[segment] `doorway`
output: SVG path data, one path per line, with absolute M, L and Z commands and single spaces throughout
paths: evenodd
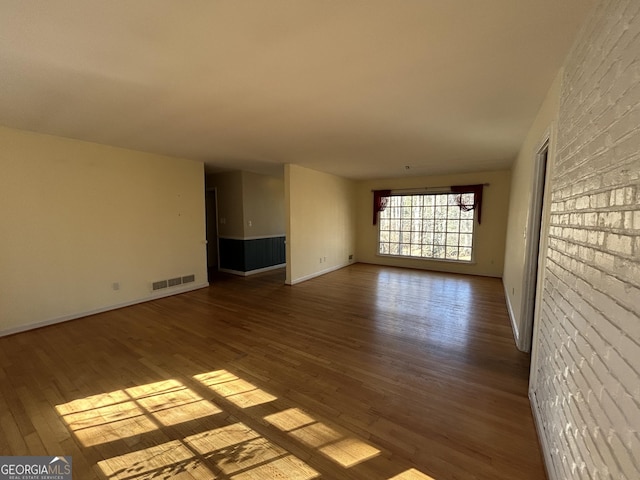
M 521 351 L 531 352 L 534 327 L 534 321 L 536 314 L 536 298 L 539 275 L 541 234 L 543 221 L 543 208 L 545 204 L 545 196 L 549 151 L 549 138 L 547 137 L 538 150 L 535 158 L 532 193 L 530 208 L 530 213 L 527 226 L 527 236 L 525 249 L 526 253 L 525 270 L 522 309 L 522 333 L 518 347 Z
M 219 266 L 218 236 L 217 221 L 217 192 L 215 188 L 206 189 L 205 196 L 206 229 L 207 247 L 207 269 L 209 282 L 211 282 L 214 275 L 218 270 Z

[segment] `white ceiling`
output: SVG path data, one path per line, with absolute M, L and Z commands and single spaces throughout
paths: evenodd
M 513 160 L 540 105 L 593 1 L 589 0 L 124 0 L 94 1 L 80 0 L 0 0 L 0 125 L 205 161 L 209 171 L 243 169 L 264 173 L 281 172 L 283 163 L 293 163 L 351 178 L 390 177 L 506 168 Z

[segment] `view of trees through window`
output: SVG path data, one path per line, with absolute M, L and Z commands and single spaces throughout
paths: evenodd
M 393 195 L 389 197 L 386 209 L 379 214 L 379 254 L 384 255 L 463 261 L 470 262 L 472 257 L 474 222 L 474 210 L 466 211 L 459 206 L 457 200 L 459 194 L 415 194 L 411 195 Z M 462 194 L 462 204 L 467 205 L 474 205 L 474 193 Z

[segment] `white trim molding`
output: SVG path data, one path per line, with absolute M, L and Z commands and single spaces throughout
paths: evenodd
M 251 240 L 265 239 L 270 238 L 275 238 L 286 237 L 286 234 L 282 233 L 284 234 L 267 235 L 259 236 L 234 236 L 218 235 L 218 239 L 238 240 L 242 241 Z
M 528 394 L 534 421 L 540 446 L 542 451 L 545 468 L 548 480 L 560 480 L 555 476 L 555 471 L 551 468 L 553 464 L 553 460 L 551 455 L 551 451 L 547 442 L 547 438 L 545 434 L 541 419 L 542 415 L 538 408 L 534 390 L 529 390 L 529 394 Z
M 267 267 L 246 271 L 241 271 L 229 269 L 220 268 L 219 271 L 236 275 L 243 276 L 248 276 L 273 270 L 280 269 L 286 267 L 286 263 L 274 265 Z
M 296 279 L 294 279 L 289 282 L 284 282 L 289 285 L 293 285 L 298 284 L 303 282 L 323 275 L 332 272 L 346 267 L 354 263 L 354 262 L 341 264 L 325 269 L 321 271 L 310 274 Z
M 164 290 L 160 293 L 153 293 L 148 296 L 127 302 L 107 306 L 87 311 L 67 315 L 29 324 L 11 328 L 0 331 L 0 337 L 11 335 L 64 322 L 74 320 L 93 315 L 130 306 L 137 304 L 143 303 L 158 299 L 208 287 L 210 283 L 206 282 L 186 287 L 177 287 Z

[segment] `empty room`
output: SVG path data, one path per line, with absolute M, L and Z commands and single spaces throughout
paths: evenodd
M 640 478 L 640 2 L 633 0 L 339 1 L 311 0 L 49 2 L 0 1 L 0 479 L 127 479 L 580 480 Z

